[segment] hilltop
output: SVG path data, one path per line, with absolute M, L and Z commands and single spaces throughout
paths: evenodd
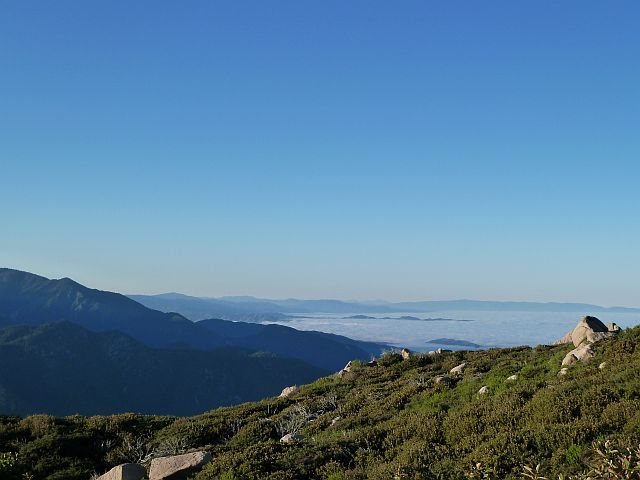
M 31 471 L 38 478 L 85 479 L 94 471 L 102 473 L 117 464 L 155 453 L 164 454 L 198 450 L 210 451 L 214 460 L 195 477 L 199 480 L 228 479 L 402 479 L 521 478 L 526 467 L 540 465 L 540 474 L 555 479 L 558 474 L 574 475 L 601 467 L 605 454 L 615 467 L 624 451 L 614 452 L 614 447 L 635 447 L 640 441 L 640 328 L 633 328 L 598 342 L 592 359 L 571 364 L 561 375 L 562 364 L 575 344 L 411 355 L 387 353 L 371 364 L 353 362 L 341 373 L 322 378 L 288 395 L 214 410 L 191 418 L 151 417 L 128 414 L 105 417 L 54 417 L 3 418 L 0 451 L 18 453 L 11 478 L 19 478 L 20 472 Z M 301 436 L 288 445 L 279 441 L 287 432 Z M 636 453 L 629 451 L 630 469 L 638 467 Z M 449 372 L 464 363 L 458 374 Z M 610 478 L 637 478 L 630 475 Z

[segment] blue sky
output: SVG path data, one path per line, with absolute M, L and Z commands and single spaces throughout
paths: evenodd
M 170 1 L 106 2 L 9 0 L 0 5 L 0 264 L 54 277 L 69 276 L 93 287 L 133 293 L 176 291 L 199 295 L 247 294 L 276 297 L 384 298 L 391 300 L 463 298 L 584 302 L 640 306 L 637 276 L 640 269 L 640 162 L 640 56 L 639 3 L 634 1 L 486 1 Z

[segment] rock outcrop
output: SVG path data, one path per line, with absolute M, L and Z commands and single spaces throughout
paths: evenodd
M 606 325 L 609 332 L 617 333 L 621 330 L 619 326 L 616 324 L 612 322 L 610 322 L 606 324 Z
M 180 455 L 156 458 L 152 460 L 149 475 L 149 480 L 185 480 L 201 469 L 212 460 L 211 454 L 207 452 L 202 451 Z
M 571 334 L 572 342 L 575 347 L 579 347 L 583 342 L 594 343 L 598 341 L 615 335 L 614 330 L 610 331 L 607 326 L 598 319 L 598 318 L 590 316 L 584 316 L 582 319 L 574 329 Z M 616 327 L 618 325 L 613 324 L 611 325 Z
M 106 473 L 97 478 L 96 480 L 142 480 L 146 475 L 146 469 L 142 465 L 135 463 L 128 463 L 114 467 Z
M 594 356 L 594 352 L 591 344 L 587 343 L 580 346 L 574 349 L 565 356 L 562 362 L 562 366 L 568 366 L 573 364 L 579 361 L 585 361 L 590 359 Z
M 466 363 L 463 363 L 455 367 L 450 370 L 450 374 L 459 375 L 463 374 L 465 370 L 467 365 Z
M 620 331 L 620 327 L 613 323 L 605 324 L 595 317 L 591 316 L 584 316 L 574 329 L 566 334 L 560 339 L 552 343 L 556 345 L 573 343 L 576 348 L 585 342 L 594 343 L 612 337 Z
M 292 444 L 297 443 L 303 440 L 304 436 L 299 434 L 291 433 L 285 435 L 280 439 L 280 443 L 285 444 Z
M 597 318 L 592 316 L 584 316 L 572 331 L 568 333 L 561 339 L 554 342 L 555 345 L 572 343 L 575 348 L 566 355 L 562 362 L 562 366 L 565 367 L 580 361 L 586 361 L 592 358 L 595 353 L 592 346 L 599 341 L 615 336 L 621 329 L 614 323 L 605 324 Z
M 285 387 L 279 396 L 280 397 L 282 398 L 287 397 L 296 393 L 299 391 L 299 387 L 295 385 L 293 386 Z

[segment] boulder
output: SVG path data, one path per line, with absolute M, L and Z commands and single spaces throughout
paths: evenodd
M 142 465 L 135 463 L 128 463 L 114 467 L 106 473 L 97 478 L 96 480 L 142 480 L 146 475 L 146 469 Z
M 563 376 L 567 374 L 568 372 L 568 368 L 564 367 L 559 371 L 558 376 Z
M 619 326 L 616 323 L 610 322 L 606 324 L 606 326 L 609 332 L 616 333 L 617 333 L 621 330 Z
M 518 376 L 519 375 L 515 374 L 510 376 L 505 380 L 509 381 L 513 381 L 517 380 Z
M 568 366 L 572 365 L 578 361 L 577 357 L 571 352 L 569 352 L 564 358 L 562 361 L 562 366 Z
M 597 318 L 592 316 L 584 316 L 571 333 L 572 342 L 576 348 L 586 341 L 592 343 L 602 339 L 602 336 L 595 335 L 599 333 L 609 333 L 609 328 Z
M 295 385 L 284 388 L 279 396 L 281 398 L 287 397 L 296 393 L 299 391 L 299 387 Z
M 431 352 L 430 350 L 428 353 L 428 355 L 432 356 L 436 355 L 440 355 L 446 352 L 450 352 L 450 350 L 445 350 L 441 348 L 439 348 Z
M 617 332 L 588 332 L 587 335 L 587 342 L 590 343 L 596 343 L 602 340 L 603 340 L 614 337 L 615 336 Z
M 579 361 L 586 361 L 594 356 L 594 352 L 591 346 L 591 344 L 587 343 L 576 348 L 569 352 L 564 358 L 562 362 L 562 366 L 568 366 L 573 364 Z
M 451 383 L 451 378 L 443 375 L 439 375 L 434 378 L 434 382 L 435 384 L 439 384 L 442 383 L 447 384 Z
M 406 348 L 403 348 L 401 351 L 401 355 L 403 359 L 404 360 L 408 360 L 411 356 L 412 355 L 410 350 Z
M 290 433 L 285 435 L 280 439 L 280 443 L 285 444 L 293 444 L 301 441 L 305 438 L 304 437 L 303 435 L 292 433 Z
M 212 460 L 211 454 L 203 451 L 179 455 L 156 458 L 152 460 L 149 475 L 149 480 L 185 480 L 201 469 Z
M 463 363 L 451 369 L 449 373 L 452 374 L 459 375 L 463 374 L 465 369 L 466 369 L 467 364 L 465 363 Z
M 489 391 L 488 387 L 486 386 L 484 386 L 480 388 L 477 393 L 480 395 L 483 395 L 488 393 Z

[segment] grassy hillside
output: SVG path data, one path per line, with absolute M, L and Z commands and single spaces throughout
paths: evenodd
M 554 480 L 560 474 L 576 476 L 591 469 L 600 469 L 591 478 L 638 478 L 637 451 L 614 451 L 613 446 L 636 447 L 640 441 L 640 327 L 622 332 L 618 338 L 598 344 L 596 356 L 591 362 L 572 366 L 566 376 L 558 376 L 561 360 L 572 346 L 561 346 L 446 353 L 440 356 L 416 356 L 405 361 L 398 355 L 386 354 L 374 368 L 359 364 L 349 373 L 322 378 L 292 396 L 218 409 L 193 418 L 146 417 L 129 414 L 109 417 L 53 417 L 3 418 L 0 428 L 0 452 L 4 452 L 6 461 L 2 478 L 15 479 L 30 471 L 34 478 L 86 479 L 94 471 L 102 472 L 120 462 L 140 459 L 150 454 L 175 453 L 193 449 L 208 449 L 215 459 L 196 479 L 406 479 L 521 478 L 527 466 Z M 462 362 L 469 364 L 464 374 L 448 383 L 434 380 Z M 291 445 L 279 444 L 280 436 L 293 432 L 305 435 L 301 442 Z M 606 477 L 604 468 L 621 469 L 617 476 Z M 486 395 L 477 394 L 483 385 L 489 387 Z M 506 379 L 515 373 L 519 377 L 512 382 Z M 604 369 L 598 369 L 600 362 L 608 362 Z M 628 456 L 627 466 L 619 457 Z

